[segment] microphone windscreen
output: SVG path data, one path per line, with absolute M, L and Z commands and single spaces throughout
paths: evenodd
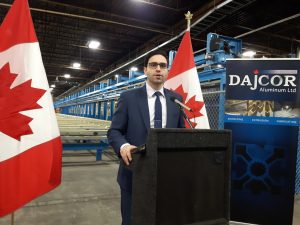
M 172 100 L 174 103 L 176 98 L 173 96 L 171 96 L 170 98 L 171 102 Z

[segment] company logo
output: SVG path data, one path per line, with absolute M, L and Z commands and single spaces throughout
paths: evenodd
M 233 74 L 229 75 L 229 79 L 228 84 L 230 86 L 236 86 L 247 87 L 253 91 L 259 89 L 259 91 L 268 92 L 296 92 L 296 76 L 298 72 L 297 70 L 264 70 L 260 71 L 257 69 L 255 69 L 252 75 L 237 75 Z

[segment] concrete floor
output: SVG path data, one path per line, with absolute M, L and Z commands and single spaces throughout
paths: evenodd
M 56 189 L 33 201 L 15 212 L 15 225 L 120 225 L 121 221 L 119 208 L 120 200 L 119 188 L 116 180 L 118 164 L 110 154 L 103 157 L 103 161 L 99 162 L 95 162 L 95 157 L 85 153 L 80 153 L 79 158 L 77 153 L 67 152 L 63 158 L 64 163 L 63 172 L 63 180 L 61 185 Z M 293 225 L 300 225 L 300 199 L 296 199 L 295 204 L 294 222 Z M 0 219 L 0 225 L 11 225 L 11 216 L 7 216 Z
M 74 157 L 73 153 L 69 152 L 63 158 L 64 163 L 62 184 L 56 189 L 33 201 L 15 212 L 15 225 L 117 225 L 121 223 L 119 208 L 120 197 L 119 188 L 116 180 L 118 165 L 115 160 L 111 160 L 104 156 L 104 161 L 95 163 L 95 157 L 83 153 L 80 157 Z M 9 225 L 11 219 L 10 215 L 0 219 L 0 225 Z

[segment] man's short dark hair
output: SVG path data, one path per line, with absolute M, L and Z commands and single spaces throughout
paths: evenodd
M 168 57 L 166 52 L 162 50 L 155 50 L 157 51 L 153 51 L 149 53 L 147 53 L 149 54 L 145 56 L 144 63 L 144 67 L 147 67 L 149 60 L 152 56 L 157 55 L 161 55 L 166 58 L 168 64 Z

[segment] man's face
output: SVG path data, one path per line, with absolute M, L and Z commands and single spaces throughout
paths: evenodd
M 149 59 L 147 67 L 144 67 L 144 72 L 147 76 L 147 80 L 148 84 L 154 88 L 158 89 L 162 87 L 167 77 L 168 73 L 167 65 L 167 61 L 165 57 L 161 55 L 154 55 Z

